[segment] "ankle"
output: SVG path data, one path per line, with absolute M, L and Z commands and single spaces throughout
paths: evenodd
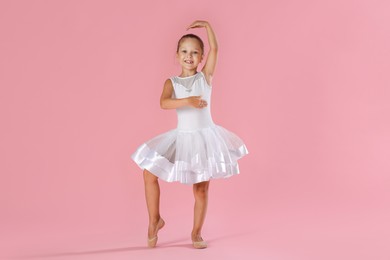
M 202 240 L 201 233 L 200 231 L 196 231 L 195 233 L 194 230 L 191 234 L 192 241 L 193 240 L 195 241 Z
M 159 222 L 161 218 L 159 215 L 159 217 L 151 219 L 149 219 L 149 224 L 150 226 L 154 226 L 158 225 Z

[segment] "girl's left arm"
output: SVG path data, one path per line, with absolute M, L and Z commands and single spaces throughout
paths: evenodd
M 208 41 L 210 46 L 206 62 L 203 68 L 202 67 L 202 71 L 205 75 L 208 80 L 209 85 L 211 85 L 211 81 L 214 74 L 215 69 L 217 61 L 218 53 L 218 44 L 215 33 L 214 32 L 209 22 L 205 21 L 200 21 L 198 20 L 194 22 L 186 29 L 193 28 L 205 27 L 207 32 L 208 37 Z

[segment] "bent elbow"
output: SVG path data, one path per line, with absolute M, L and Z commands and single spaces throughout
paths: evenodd
M 160 108 L 163 109 L 167 109 L 166 104 L 167 103 L 163 101 L 165 100 L 161 100 L 160 103 Z

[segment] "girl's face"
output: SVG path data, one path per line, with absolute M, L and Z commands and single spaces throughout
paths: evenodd
M 203 57 L 200 45 L 198 41 L 198 40 L 192 38 L 188 38 L 184 40 L 181 42 L 177 55 L 178 60 L 183 69 L 196 69 L 198 65 L 202 60 Z

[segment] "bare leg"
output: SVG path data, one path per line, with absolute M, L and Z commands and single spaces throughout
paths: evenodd
M 157 236 L 158 230 L 164 225 L 164 221 L 162 219 L 160 215 L 159 208 L 160 193 L 160 189 L 158 181 L 158 177 L 154 175 L 145 169 L 143 173 L 144 178 L 145 190 L 145 195 L 149 216 L 148 239 L 151 239 Z
M 202 227 L 204 222 L 207 210 L 208 198 L 209 181 L 204 181 L 206 182 L 197 183 L 193 185 L 193 190 L 195 199 L 194 212 L 194 220 L 192 234 L 191 232 L 192 241 L 195 242 L 203 241 L 201 234 Z

